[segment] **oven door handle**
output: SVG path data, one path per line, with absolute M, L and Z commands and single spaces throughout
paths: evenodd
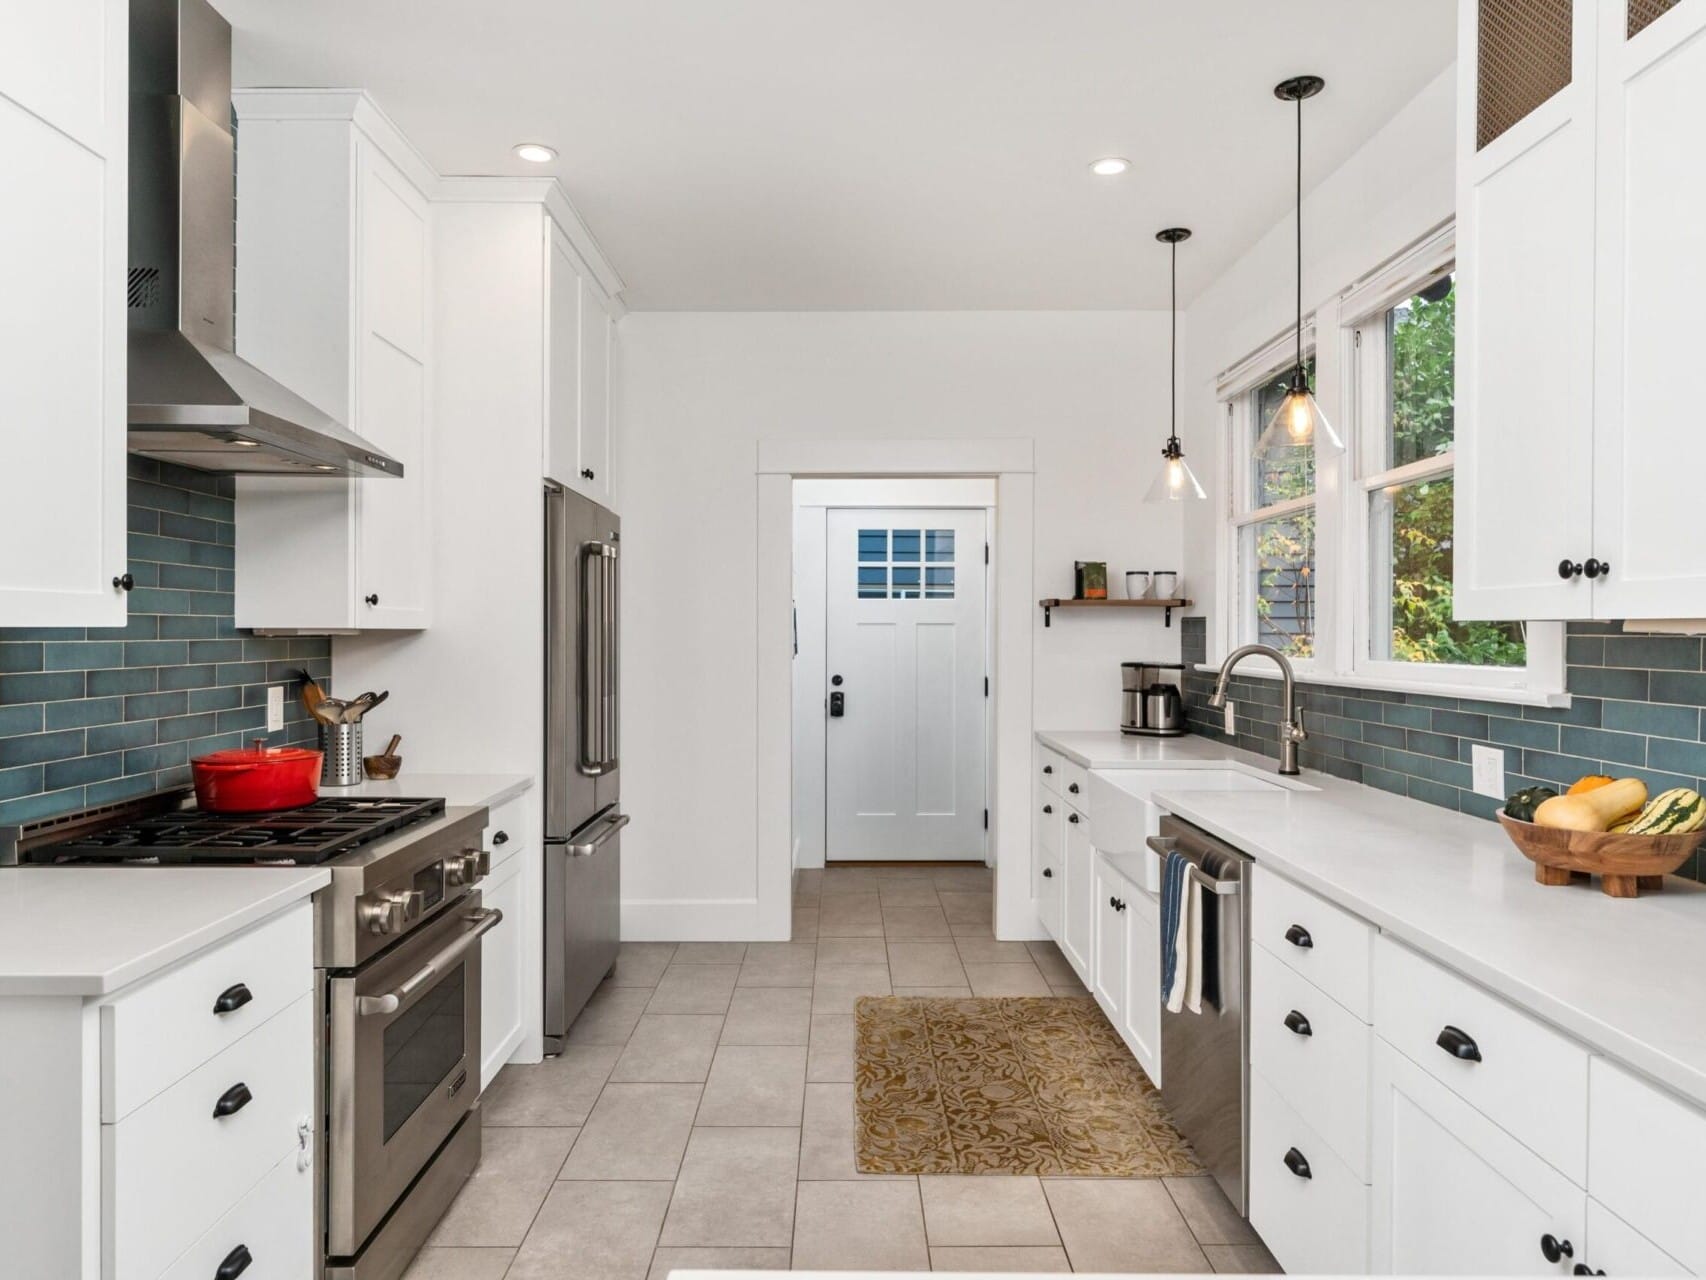
M 473 927 L 437 953 L 412 975 L 390 992 L 377 996 L 357 996 L 356 1012 L 362 1017 L 386 1015 L 396 1012 L 427 984 L 458 960 L 488 932 L 503 920 L 503 912 L 497 908 L 484 908 L 469 913 L 463 918 Z

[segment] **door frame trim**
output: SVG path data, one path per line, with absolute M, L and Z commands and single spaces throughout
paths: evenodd
M 784 941 L 791 936 L 793 875 L 792 820 L 792 719 L 793 481 L 797 478 L 903 476 L 932 477 L 994 477 L 997 486 L 991 608 L 992 733 L 989 741 L 990 839 L 995 878 L 995 935 L 1004 940 L 1044 938 L 1028 872 L 1031 837 L 1030 791 L 1033 617 L 1034 443 L 1027 439 L 909 440 L 789 440 L 759 440 L 756 451 L 757 520 L 757 938 Z

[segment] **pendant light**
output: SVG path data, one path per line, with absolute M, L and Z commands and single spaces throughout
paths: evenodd
M 1324 89 L 1324 79 L 1306 74 L 1283 81 L 1273 89 L 1277 98 L 1297 104 L 1296 210 L 1296 359 L 1288 381 L 1288 392 L 1259 437 L 1254 450 L 1258 458 L 1289 461 L 1313 449 L 1340 450 L 1343 444 L 1310 392 L 1303 354 L 1302 263 L 1302 103 Z
M 1147 494 L 1147 501 L 1184 500 L 1202 500 L 1206 494 L 1185 460 L 1181 443 L 1177 434 L 1177 245 L 1192 234 L 1188 228 L 1174 227 L 1158 232 L 1155 239 L 1171 247 L 1171 316 L 1170 367 L 1171 413 L 1170 435 L 1162 451 L 1163 467 Z

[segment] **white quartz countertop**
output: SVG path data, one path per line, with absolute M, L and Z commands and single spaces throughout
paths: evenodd
M 1240 848 L 1264 867 L 1321 895 L 1622 1062 L 1706 1106 L 1706 992 L 1693 981 L 1706 967 L 1706 887 L 1670 876 L 1662 892 L 1611 900 L 1593 883 L 1548 888 L 1534 883 L 1533 869 L 1496 824 L 1306 770 L 1302 779 L 1317 790 L 1278 792 L 1162 792 L 1155 797 L 1161 807 Z M 1275 762 L 1201 738 L 1119 740 L 1118 733 L 1038 733 L 1039 741 L 1089 768 L 1191 767 L 1192 762 L 1258 762 L 1271 772 Z
M 131 867 L 75 866 L 0 868 L 0 996 L 99 996 L 115 991 L 258 922 L 307 897 L 331 880 L 324 867 Z
M 321 787 L 322 797 L 397 797 L 422 798 L 443 797 L 448 807 L 494 807 L 529 790 L 534 782 L 528 775 L 492 774 L 444 774 L 412 773 L 405 769 L 398 778 L 387 781 L 366 780 L 352 787 Z

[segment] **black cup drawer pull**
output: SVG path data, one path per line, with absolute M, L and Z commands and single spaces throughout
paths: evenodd
M 1051 765 L 1044 765 L 1042 771 L 1044 775 L 1053 775 L 1053 769 Z
M 253 997 L 249 988 L 241 981 L 230 986 L 219 995 L 213 1005 L 213 1014 L 224 1015 L 233 1012 L 252 1001 Z
M 1308 931 L 1300 925 L 1293 924 L 1286 931 L 1284 935 L 1285 940 L 1292 945 L 1301 949 L 1309 949 L 1313 947 L 1312 937 Z
M 507 844 L 510 838 L 507 832 L 501 829 L 494 833 L 492 840 L 493 846 Z
M 1045 804 L 1042 809 L 1042 812 L 1046 815 L 1051 815 L 1053 812 L 1052 805 Z
M 1283 1158 L 1285 1165 L 1295 1176 L 1306 1180 L 1312 1178 L 1312 1172 L 1308 1161 L 1297 1148 L 1292 1147 L 1285 1154 Z
M 1566 1258 L 1573 1257 L 1573 1247 L 1570 1241 L 1566 1239 L 1560 1239 L 1548 1232 L 1541 1237 L 1540 1245 L 1543 1256 L 1548 1263 L 1555 1264 Z
M 1078 783 L 1070 783 L 1068 788 L 1070 793 L 1077 794 L 1081 791 Z
M 1301 1037 L 1307 1037 L 1312 1036 L 1312 1027 L 1307 1017 L 1297 1010 L 1292 1010 L 1284 1017 L 1283 1022 L 1287 1029 Z
M 1482 1061 L 1482 1055 L 1475 1040 L 1461 1029 L 1448 1024 L 1444 1026 L 1436 1038 L 1436 1044 L 1456 1059 L 1474 1062 Z
M 1584 1263 L 1577 1263 L 1572 1269 L 1571 1274 L 1577 1276 L 1603 1276 L 1606 1274 L 1603 1269 L 1595 1269 L 1590 1267 Z
M 242 1110 L 252 1099 L 253 1095 L 245 1083 L 239 1081 L 223 1093 L 218 1100 L 213 1110 L 213 1118 L 220 1119 L 228 1117 Z
M 252 1254 L 246 1245 L 239 1244 L 227 1254 L 214 1274 L 214 1280 L 235 1280 L 248 1269 L 253 1260 Z

